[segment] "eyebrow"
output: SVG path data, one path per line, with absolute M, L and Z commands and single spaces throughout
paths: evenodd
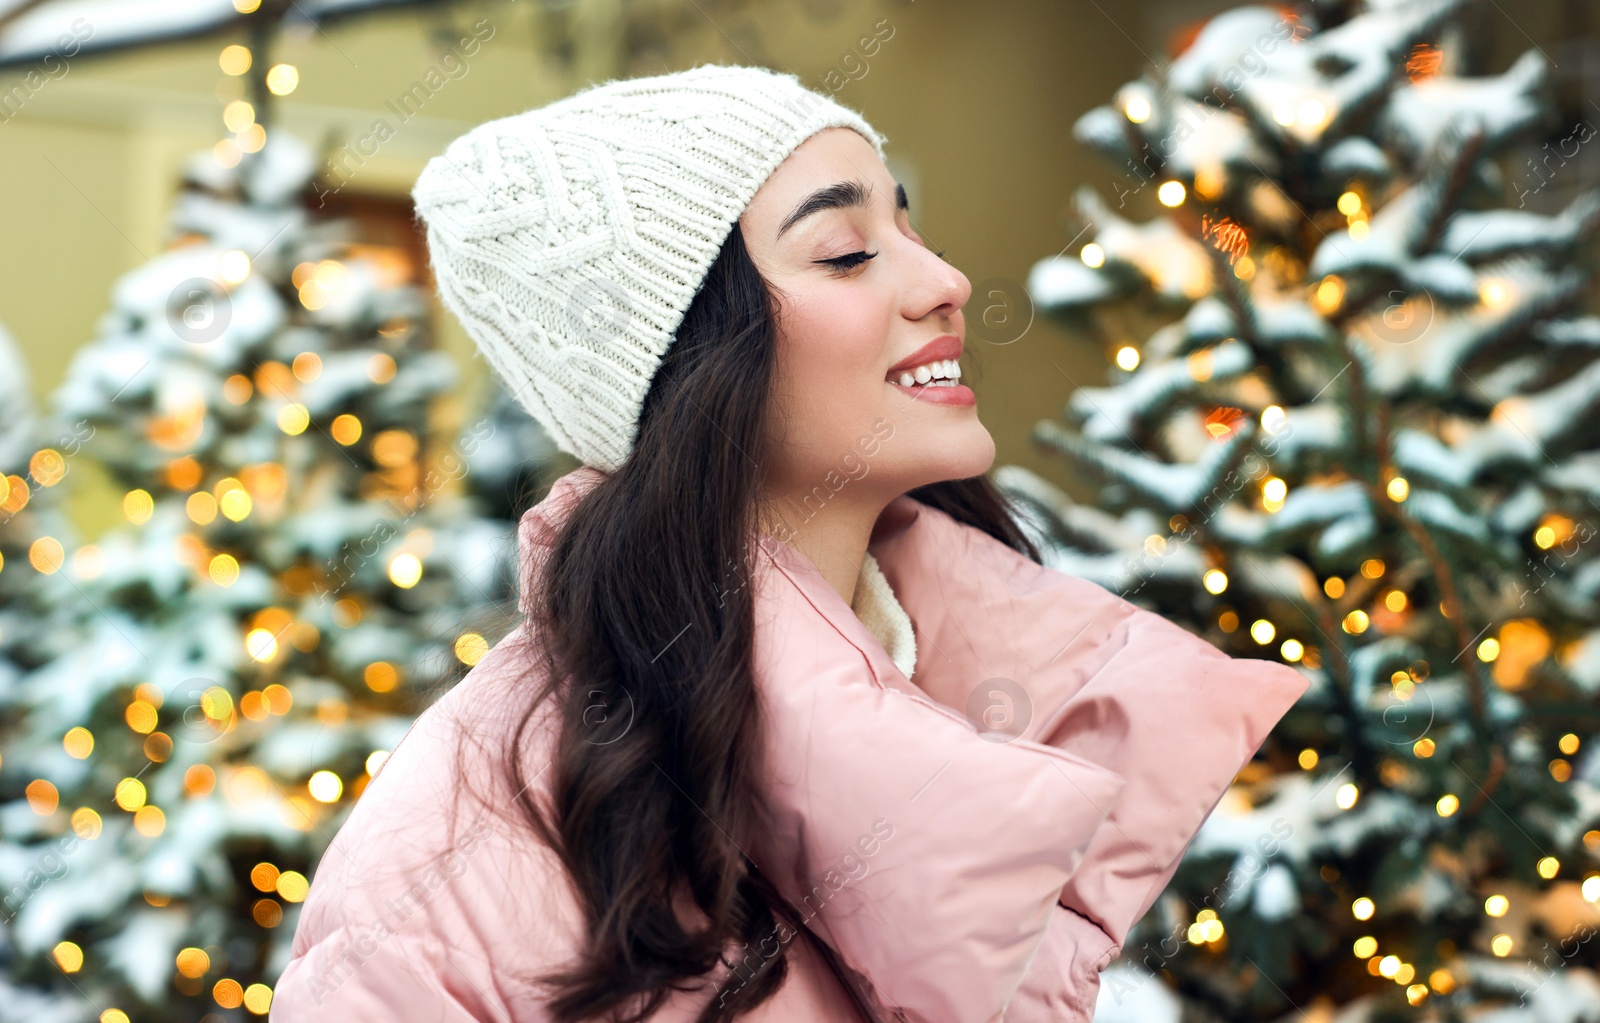
M 824 210 L 867 206 L 872 187 L 855 180 L 846 180 L 817 190 L 801 201 L 779 226 L 776 237 L 780 239 L 789 228 L 810 215 Z M 903 184 L 896 182 L 896 208 L 909 212 L 908 198 Z

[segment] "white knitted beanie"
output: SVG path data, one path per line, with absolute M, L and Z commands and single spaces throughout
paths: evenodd
M 670 74 L 604 82 L 537 109 L 483 123 L 455 140 L 424 167 L 412 192 L 441 297 L 514 396 L 546 430 L 561 449 L 609 473 L 632 452 L 641 407 L 656 369 L 727 236 L 763 182 L 797 146 L 824 127 L 852 127 L 883 156 L 884 138 L 856 112 L 802 85 L 796 76 L 757 67 L 705 65 Z

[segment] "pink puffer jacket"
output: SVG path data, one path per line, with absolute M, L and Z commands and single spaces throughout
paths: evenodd
M 744 851 L 802 913 L 804 931 L 780 930 L 753 948 L 730 947 L 725 964 L 696 990 L 673 994 L 659 1021 L 683 1023 L 749 978 L 765 957 L 787 948 L 792 972 L 776 995 L 747 1017 L 752 1022 L 1059 1023 L 1092 1017 L 1101 971 L 1169 881 L 1189 841 L 1275 724 L 1309 686 L 1298 670 L 1262 660 L 1231 659 L 1185 630 L 1086 581 L 1037 565 L 983 533 L 903 495 L 885 510 L 868 547 L 913 623 L 918 654 L 914 685 L 808 559 L 789 545 L 764 537 L 754 574 L 756 674 L 766 709 L 770 776 L 761 782 L 776 830 L 748 839 Z M 271 1008 L 272 1023 L 385 1019 L 447 1023 L 547 1020 L 530 977 L 562 964 L 579 944 L 584 924 L 555 857 L 517 823 L 491 757 L 528 691 L 524 626 L 497 645 L 456 687 L 420 716 L 365 790 L 317 868 Z M 600 472 L 584 467 L 564 476 L 520 524 L 520 555 L 526 568 Z M 527 770 L 540 799 L 552 719 L 540 716 Z

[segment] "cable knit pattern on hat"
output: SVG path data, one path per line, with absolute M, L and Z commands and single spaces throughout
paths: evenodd
M 607 472 L 621 466 L 633 449 L 640 410 L 656 369 L 722 244 L 760 186 L 797 146 L 824 127 L 850 127 L 864 136 L 882 157 L 885 139 L 856 112 L 802 85 L 796 76 L 759 67 L 703 65 L 675 73 L 599 83 L 543 107 L 484 123 L 468 131 L 426 164 L 412 191 L 441 298 L 515 397 L 566 452 Z

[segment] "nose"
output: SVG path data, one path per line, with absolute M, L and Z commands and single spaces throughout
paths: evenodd
M 907 241 L 917 249 L 917 260 L 914 271 L 916 282 L 909 295 L 908 317 L 919 320 L 930 316 L 952 319 L 959 314 L 971 296 L 973 286 L 964 273 L 923 244 Z

